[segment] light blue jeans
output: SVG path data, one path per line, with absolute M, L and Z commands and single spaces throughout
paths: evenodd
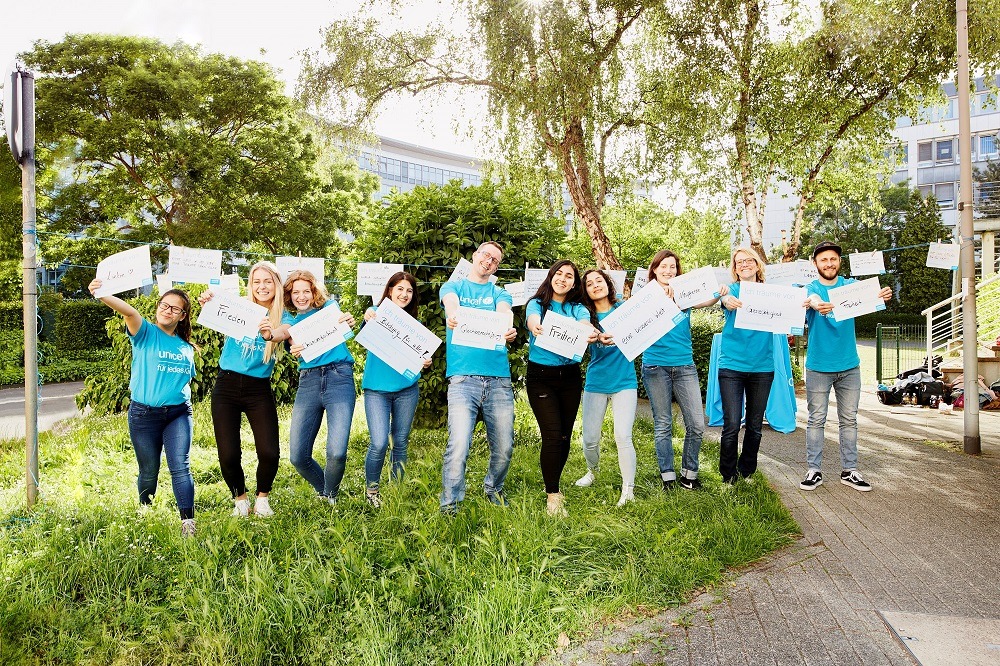
M 345 471 L 347 451 L 356 399 L 352 362 L 341 362 L 300 371 L 300 380 L 293 407 L 290 428 L 290 459 L 294 467 L 321 495 L 336 498 Z M 324 412 L 327 416 L 326 469 L 320 467 L 312 456 L 315 440 L 321 426 Z
M 843 471 L 857 469 L 858 460 L 857 445 L 857 415 L 861 391 L 861 374 L 859 366 L 842 372 L 823 372 L 806 370 L 806 382 L 808 417 L 806 436 L 806 447 L 807 463 L 810 470 L 821 470 L 823 449 L 825 434 L 824 430 L 829 408 L 829 397 L 831 388 L 835 391 L 839 426 L 840 459 Z
M 666 480 L 675 479 L 673 446 L 672 399 L 676 397 L 684 421 L 685 433 L 682 458 L 682 474 L 687 478 L 698 478 L 700 448 L 705 428 L 705 416 L 696 366 L 692 364 L 684 366 L 642 366 L 642 377 L 653 413 L 655 447 L 661 477 Z
M 612 394 L 584 391 L 582 401 L 583 452 L 589 469 L 596 471 L 599 467 L 600 445 L 603 424 L 608 405 L 611 404 L 615 440 L 617 445 L 619 465 L 622 476 L 623 487 L 634 487 L 637 463 L 632 437 L 637 403 L 637 389 L 627 389 Z
M 510 378 L 473 375 L 457 375 L 451 377 L 448 390 L 448 441 L 443 460 L 442 477 L 443 489 L 440 500 L 441 507 L 457 506 L 465 497 L 465 471 L 474 429 L 480 415 L 484 422 L 490 449 L 490 459 L 484 482 L 484 492 L 491 493 L 502 491 L 513 453 L 514 419 L 514 397 Z
M 365 464 L 366 487 L 375 489 L 379 487 L 380 479 L 389 445 L 390 430 L 392 435 L 391 467 L 390 478 L 395 481 L 402 480 L 408 451 L 408 442 L 419 398 L 419 387 L 417 383 L 409 387 L 393 392 L 364 389 L 365 412 L 370 438 L 370 444 L 366 455 Z

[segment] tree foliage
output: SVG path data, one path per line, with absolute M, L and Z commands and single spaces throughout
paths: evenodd
M 132 240 L 237 250 L 255 244 L 272 253 L 302 253 L 324 256 L 338 229 L 355 229 L 377 184 L 344 161 L 318 164 L 320 147 L 267 64 L 202 52 L 181 42 L 170 46 L 151 39 L 101 35 L 70 35 L 58 43 L 38 42 L 22 59 L 37 72 L 37 127 L 40 162 L 61 176 L 40 197 L 39 209 L 51 232 L 113 236 L 125 225 Z M 46 249 L 46 261 L 69 255 L 70 249 L 53 245 Z M 88 250 L 73 243 L 71 249 L 104 255 L 108 248 L 94 242 Z
M 900 311 L 917 315 L 924 309 L 948 297 L 952 292 L 952 272 L 936 268 L 926 267 L 927 243 L 945 240 L 951 237 L 951 231 L 941 222 L 940 209 L 933 196 L 923 198 L 918 190 L 911 190 L 906 208 L 903 225 L 899 238 L 900 247 L 918 246 L 899 251 Z
M 546 268 L 558 258 L 557 252 L 565 237 L 560 219 L 545 219 L 535 204 L 517 192 L 488 182 L 468 188 L 453 182 L 444 186 L 418 187 L 409 192 L 392 194 L 385 207 L 363 226 L 353 248 L 353 258 L 359 261 L 381 261 L 403 264 L 418 279 L 420 301 L 419 320 L 444 340 L 446 331 L 444 311 L 438 296 L 439 289 L 462 258 L 468 259 L 483 241 L 492 240 L 500 242 L 504 248 L 503 262 L 498 273 L 498 284 L 521 281 L 525 264 Z M 442 425 L 446 418 L 445 354 L 443 347 L 434 357 L 433 366 L 421 375 L 418 420 L 427 425 Z M 523 308 L 515 308 L 515 326 L 519 332 L 518 339 L 507 346 L 511 351 L 512 378 L 516 385 L 523 381 L 526 356 Z M 345 300 L 355 299 L 354 274 L 345 276 Z M 371 304 L 368 297 L 356 301 L 358 311 Z

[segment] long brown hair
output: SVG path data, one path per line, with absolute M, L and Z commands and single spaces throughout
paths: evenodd
M 192 344 L 190 339 L 191 333 L 191 303 L 189 295 L 185 291 L 176 288 L 172 288 L 161 295 L 156 304 L 156 308 L 159 309 L 160 304 L 167 295 L 174 295 L 179 297 L 184 303 L 184 317 L 179 320 L 175 329 L 175 334 L 182 339 L 185 343 Z
M 589 275 L 595 273 L 599 275 L 605 281 L 608 292 L 607 299 L 612 307 L 617 303 L 617 298 L 613 281 L 607 273 L 601 269 L 587 269 L 580 278 L 582 292 L 581 301 L 583 305 L 587 308 L 590 314 L 591 323 L 597 328 L 599 328 L 598 314 L 596 308 L 596 304 L 590 296 L 586 286 L 586 282 Z
M 318 281 L 311 272 L 303 270 L 294 270 L 289 273 L 283 285 L 283 302 L 285 308 L 294 313 L 296 309 L 292 302 L 291 297 L 292 287 L 296 281 L 306 281 L 310 283 L 312 294 L 313 292 L 313 306 L 317 309 L 321 309 L 325 304 L 329 297 L 324 284 Z
M 682 274 L 681 260 L 675 252 L 664 248 L 655 254 L 651 262 L 648 271 L 648 281 L 651 282 L 656 281 L 655 271 L 664 260 L 671 257 L 675 260 L 677 271 L 677 276 Z
M 401 271 L 393 274 L 389 279 L 383 292 L 382 297 L 379 303 L 386 299 L 390 299 L 390 294 L 393 288 L 400 282 L 405 281 L 409 283 L 413 289 L 413 295 L 410 301 L 403 310 L 415 318 L 417 314 L 419 303 L 419 292 L 417 286 L 417 281 L 414 276 L 406 272 Z

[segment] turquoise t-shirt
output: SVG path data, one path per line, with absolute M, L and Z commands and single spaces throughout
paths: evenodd
M 610 394 L 629 389 L 637 389 L 638 385 L 634 363 L 628 360 L 616 345 L 608 345 L 598 342 L 594 342 L 589 345 L 590 357 L 587 369 L 585 387 L 585 392 Z M 602 320 L 621 304 L 617 302 L 610 311 L 597 314 L 598 320 Z
M 642 365 L 673 367 L 694 365 L 692 345 L 690 309 L 682 311 L 683 319 L 646 350 L 642 354 Z
M 538 364 L 550 366 L 570 365 L 579 362 L 535 346 L 535 335 L 529 331 L 529 351 L 528 360 Z M 553 301 L 550 305 L 548 311 L 568 317 L 578 321 L 589 321 L 589 313 L 584 305 L 577 303 L 560 303 Z M 532 298 L 526 303 L 526 319 L 533 315 L 542 316 L 542 306 L 539 300 Z
M 854 318 L 839 322 L 831 316 L 824 316 L 810 307 L 806 313 L 806 320 L 809 330 L 806 363 L 806 369 L 821 372 L 841 372 L 860 366 L 860 360 L 857 347 Z M 829 290 L 856 282 L 856 279 L 838 276 L 835 285 L 825 286 L 817 279 L 807 285 L 807 292 L 810 296 L 815 294 L 824 302 L 829 302 Z
M 239 341 L 227 335 L 219 361 L 219 367 L 222 369 L 257 378 L 267 378 L 271 376 L 276 360 L 274 353 L 268 363 L 264 362 L 264 354 L 267 342 L 259 334 L 252 340 Z
M 308 362 L 301 358 L 299 360 L 299 369 L 302 370 L 314 368 L 334 363 L 348 362 L 353 364 L 354 360 L 347 347 L 346 342 L 339 344 L 332 349 L 322 354 L 318 357 Z M 282 318 L 282 324 L 293 325 L 302 321 L 320 310 L 312 309 L 302 313 L 291 313 L 286 311 Z M 330 307 L 339 307 L 335 300 L 331 298 L 324 304 L 323 309 Z
M 366 362 L 362 382 L 362 389 L 368 389 L 386 392 L 396 392 L 413 386 L 419 379 L 419 375 L 409 380 L 394 369 L 372 352 L 368 351 L 366 357 Z M 377 308 L 373 306 L 370 310 L 377 312 Z
M 130 388 L 132 400 L 153 407 L 179 405 L 191 401 L 190 380 L 196 376 L 193 347 L 178 336 L 165 333 L 157 326 L 144 319 L 134 337 L 130 333 L 129 338 L 133 348 L 131 369 Z
M 510 367 L 506 347 L 494 351 L 452 344 L 453 329 L 447 327 L 446 340 L 447 377 L 459 375 L 477 375 L 491 377 L 510 377 Z M 439 296 L 442 300 L 447 294 L 454 294 L 458 297 L 460 306 L 492 311 L 496 311 L 498 302 L 512 305 L 512 298 L 508 291 L 488 282 L 483 285 L 464 279 L 460 281 L 444 283 L 439 292 Z
M 774 372 L 773 347 L 773 333 L 762 331 L 755 331 L 735 328 L 736 311 L 727 309 L 722 305 L 725 318 L 721 339 L 721 350 L 718 364 L 718 368 L 746 372 Z M 729 294 L 738 299 L 740 291 L 740 282 L 729 285 Z

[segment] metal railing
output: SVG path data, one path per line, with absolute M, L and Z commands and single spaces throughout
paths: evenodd
M 925 327 L 921 325 L 884 325 L 880 323 L 876 325 L 876 352 L 875 367 L 876 381 L 880 383 L 896 378 L 903 371 L 918 367 L 925 363 L 924 354 Z
M 925 352 L 928 360 L 936 353 L 947 353 L 961 349 L 963 340 L 962 293 L 958 293 L 920 312 L 926 319 L 926 339 Z M 976 302 L 979 344 L 988 347 L 994 343 L 1000 323 L 1000 273 L 978 283 L 977 288 L 977 298 Z

